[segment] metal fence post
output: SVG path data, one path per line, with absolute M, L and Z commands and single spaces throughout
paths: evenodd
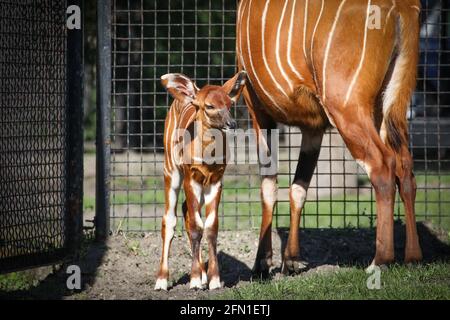
M 111 96 L 111 0 L 97 1 L 97 101 L 96 156 L 96 205 L 95 232 L 96 240 L 101 241 L 106 239 L 108 235 L 110 226 L 109 198 L 110 180 L 110 148 L 111 144 L 110 135 L 110 118 Z
M 67 130 L 66 148 L 67 156 L 67 169 L 66 190 L 67 194 L 66 203 L 66 245 L 71 253 L 79 246 L 82 235 L 83 225 L 83 155 L 84 151 L 83 144 L 83 82 L 84 77 L 83 36 L 83 23 L 81 29 L 75 29 L 67 30 L 67 100 L 66 104 Z M 73 0 L 67 2 L 67 6 L 74 5 L 80 7 L 83 18 L 83 0 Z

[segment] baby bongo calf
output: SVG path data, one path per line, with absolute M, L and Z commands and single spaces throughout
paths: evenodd
M 234 129 L 236 125 L 230 113 L 230 108 L 238 99 L 245 83 L 246 74 L 243 70 L 221 86 L 208 85 L 200 89 L 187 77 L 181 74 L 168 74 L 161 77 L 163 85 L 174 99 L 165 121 L 164 146 L 165 213 L 162 222 L 162 253 L 157 281 L 154 290 L 167 290 L 169 273 L 168 266 L 168 258 L 171 244 L 176 224 L 176 211 L 178 195 L 182 182 L 186 199 L 182 207 L 185 222 L 185 226 L 189 239 L 193 257 L 190 284 L 191 288 L 199 289 L 209 283 L 209 289 L 221 288 L 219 269 L 216 252 L 218 225 L 218 207 L 220 200 L 222 188 L 222 179 L 226 164 L 226 152 L 225 130 Z M 206 234 L 209 250 L 208 270 L 206 272 L 201 253 L 201 240 L 204 233 Z M 204 224 L 199 213 L 204 204 L 206 219 Z M 202 158 L 205 153 L 212 150 L 212 158 Z M 220 137 L 213 133 L 214 140 L 211 136 L 210 132 L 219 133 Z

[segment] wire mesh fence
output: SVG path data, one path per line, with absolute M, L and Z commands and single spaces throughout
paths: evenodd
M 67 236 L 69 231 L 67 222 L 68 178 L 68 146 L 67 83 L 68 75 L 67 34 L 65 26 L 67 1 L 52 0 L 36 1 L 13 0 L 15 1 L 0 1 L 0 272 L 46 263 L 61 259 L 67 252 Z
M 160 76 L 170 72 L 181 72 L 195 80 L 200 87 L 206 84 L 221 84 L 235 74 L 235 28 L 237 1 L 219 0 L 155 0 L 112 0 L 112 55 L 111 172 L 111 226 L 112 230 L 141 231 L 159 230 L 164 209 L 163 166 L 163 141 L 164 121 L 171 99 L 160 84 Z M 416 207 L 419 220 L 432 220 L 435 224 L 448 227 L 450 223 L 449 210 L 450 182 L 449 161 L 450 134 L 449 89 L 449 13 L 445 0 L 423 0 L 421 38 L 421 54 L 418 86 L 410 113 L 411 148 L 415 162 L 418 187 Z M 320 159 L 311 185 L 302 218 L 302 227 L 371 227 L 375 225 L 374 193 L 365 174 L 353 160 L 336 131 L 331 129 L 324 138 Z M 256 164 L 229 165 L 225 174 L 220 219 L 221 229 L 239 229 L 258 228 L 261 217 L 258 168 Z M 288 191 L 296 166 L 301 138 L 299 129 L 280 126 L 279 171 L 279 194 L 274 223 L 277 228 L 289 225 L 289 202 Z M 251 122 L 245 106 L 240 102 L 233 111 L 240 129 L 251 128 Z M 394 213 L 399 220 L 403 215 L 403 208 L 398 200 Z

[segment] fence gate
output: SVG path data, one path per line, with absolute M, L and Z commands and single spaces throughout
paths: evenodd
M 37 1 L 19 0 L 1 0 L 0 5 L 0 273 L 60 261 L 76 247 L 82 230 L 82 86 L 82 30 L 66 30 L 66 9 L 72 4 L 80 6 L 81 1 L 41 0 Z
M 159 230 L 164 207 L 163 180 L 163 141 L 164 119 L 171 100 L 160 84 L 160 76 L 169 72 L 182 72 L 195 79 L 200 87 L 207 83 L 221 84 L 235 74 L 235 29 L 237 0 L 110 0 L 103 8 L 105 43 L 112 46 L 107 56 L 112 78 L 104 83 L 105 95 L 111 86 L 111 96 L 103 96 L 107 107 L 111 98 L 111 109 L 104 109 L 104 140 L 102 153 L 105 157 L 103 193 L 105 197 L 97 197 L 97 201 L 106 201 L 102 206 L 111 215 L 111 230 L 140 231 Z M 438 225 L 449 227 L 450 174 L 449 170 L 450 128 L 449 46 L 448 9 L 446 0 L 422 0 L 421 56 L 418 88 L 414 98 L 410 121 L 411 143 L 418 183 L 417 214 L 419 220 L 431 220 Z M 324 138 L 320 160 L 310 189 L 302 220 L 303 227 L 371 227 L 375 225 L 374 194 L 365 174 L 352 159 L 336 131 L 330 130 Z M 221 203 L 220 222 L 222 229 L 239 229 L 258 228 L 261 220 L 258 168 L 255 164 L 228 167 L 224 180 L 224 192 Z M 274 221 L 275 226 L 281 227 L 289 225 L 289 205 L 288 190 L 296 166 L 301 138 L 299 130 L 283 126 L 279 154 L 279 200 Z M 241 104 L 234 109 L 239 128 L 245 129 L 252 126 L 245 106 Z M 403 208 L 398 200 L 395 212 L 397 218 L 403 218 Z

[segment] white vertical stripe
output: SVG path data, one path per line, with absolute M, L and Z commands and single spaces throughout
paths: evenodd
M 202 206 L 204 202 L 203 193 L 203 186 L 199 183 L 192 179 L 191 179 L 190 183 L 191 189 L 196 201 L 198 202 L 199 206 Z
M 171 177 L 171 174 L 168 170 L 165 164 L 164 166 L 164 170 L 163 168 L 164 172 L 164 175 L 170 177 Z
M 214 209 L 209 213 L 209 214 L 206 219 L 204 224 L 204 228 L 207 229 L 209 229 L 213 227 L 214 223 L 216 220 L 216 213 Z
M 242 66 L 244 70 L 246 70 L 245 63 L 243 55 L 242 36 L 242 24 L 243 14 L 246 8 L 245 4 L 243 7 L 242 3 L 246 0 L 241 0 L 239 4 L 239 16 L 238 20 L 239 32 L 238 36 L 239 38 L 239 58 Z
M 171 155 L 170 153 L 172 163 L 172 167 L 174 167 L 178 164 L 175 158 L 176 154 L 175 156 L 176 151 L 174 147 L 174 136 L 177 130 L 178 122 L 177 123 L 176 113 L 174 113 L 174 119 L 173 130 L 172 130 L 170 142 L 171 146 Z
M 216 198 L 222 186 L 222 182 L 220 180 L 218 183 L 212 184 L 205 188 L 204 192 L 205 204 L 208 205 L 212 203 Z
M 295 68 L 292 62 L 291 56 L 292 50 L 292 38 L 294 22 L 295 8 L 296 4 L 296 0 L 293 0 L 292 10 L 290 20 L 290 25 L 288 39 L 288 51 L 287 60 L 289 65 L 292 70 L 300 80 L 304 80 L 304 79 L 300 73 Z
M 278 90 L 282 93 L 289 99 L 289 97 L 283 89 L 283 87 L 278 83 L 273 74 L 268 64 L 267 59 L 265 52 L 265 37 L 266 21 L 268 9 L 271 0 L 266 0 L 266 1 L 262 17 L 262 53 L 264 65 L 269 74 L 269 75 L 271 79 L 275 84 Z
M 283 8 L 279 23 L 278 24 L 276 40 L 276 51 L 275 49 L 277 65 L 283 77 L 287 82 L 292 93 L 293 89 L 293 86 L 286 73 L 283 67 L 282 66 L 280 56 L 280 39 L 281 29 L 284 19 L 287 7 L 289 0 L 286 0 Z
M 324 0 L 321 0 L 321 9 L 317 20 L 315 25 L 311 39 L 311 53 L 310 51 L 311 57 L 311 63 L 313 70 L 313 74 L 316 85 L 317 85 L 317 78 L 316 71 L 314 63 L 314 55 L 313 51 L 314 47 L 314 40 L 316 32 L 322 16 L 324 9 Z
M 165 223 L 164 236 L 163 253 L 162 267 L 166 270 L 168 269 L 169 247 L 172 239 L 174 235 L 174 230 L 176 226 L 177 222 L 176 213 L 176 208 L 178 196 L 178 193 L 181 181 L 179 172 L 175 169 L 173 177 L 171 180 L 171 185 L 169 189 L 168 200 L 168 209 L 165 213 L 163 218 Z
M 396 8 L 395 3 L 388 12 L 388 13 L 386 17 L 386 25 L 391 15 L 393 10 Z
M 392 1 L 393 4 L 392 5 L 386 16 L 385 23 L 384 28 L 383 26 L 384 31 L 383 33 L 385 34 L 387 30 L 387 26 L 389 21 L 389 19 L 393 11 L 396 7 L 396 5 L 394 1 Z
M 308 12 L 308 8 L 309 0 L 306 0 L 305 3 L 304 21 L 303 39 L 303 49 L 305 61 L 307 61 L 306 46 L 306 34 L 307 26 Z
M 168 117 L 166 132 L 166 140 L 165 140 L 167 145 L 166 148 L 169 147 L 172 152 L 172 145 L 170 137 L 170 132 L 172 117 L 172 107 L 170 107 Z M 167 170 L 169 173 L 172 169 L 172 166 L 170 154 L 168 154 L 167 157 L 167 166 L 168 166 Z
M 173 103 L 172 105 L 169 109 L 167 118 L 167 122 L 164 124 L 166 125 L 164 134 L 166 135 L 164 136 L 165 144 L 164 149 L 165 155 L 164 170 L 167 176 L 171 177 L 172 166 L 171 161 L 170 155 L 168 150 L 170 149 L 171 151 L 172 147 L 170 139 L 170 129 L 172 118 L 172 113 Z
M 248 55 L 250 62 L 250 67 L 255 78 L 259 86 L 263 92 L 269 99 L 278 110 L 286 117 L 286 114 L 283 109 L 280 108 L 280 107 L 273 98 L 264 88 L 260 80 L 255 71 L 251 52 L 250 45 L 250 30 L 249 26 L 250 14 L 252 2 L 252 0 L 250 0 L 248 12 L 247 17 L 247 29 L 246 31 L 247 35 L 247 39 Z
M 326 76 L 327 66 L 331 45 L 336 28 L 342 9 L 344 5 L 347 0 L 343 0 L 340 5 L 337 11 L 332 27 L 331 31 L 329 34 L 328 40 L 325 52 L 324 62 L 323 69 L 323 80 L 322 78 L 323 84 L 323 97 L 322 95 L 323 104 L 326 100 Z
M 359 65 L 353 78 L 349 88 L 347 92 L 346 97 L 344 104 L 344 108 L 346 106 L 351 96 L 352 91 L 362 69 L 365 57 L 366 49 L 367 45 L 368 27 L 368 23 L 371 5 L 371 0 L 368 0 L 365 25 L 364 36 L 364 40 L 362 53 Z
M 164 166 L 163 172 L 164 176 L 166 176 L 170 177 L 170 173 L 168 172 L 166 167 Z

